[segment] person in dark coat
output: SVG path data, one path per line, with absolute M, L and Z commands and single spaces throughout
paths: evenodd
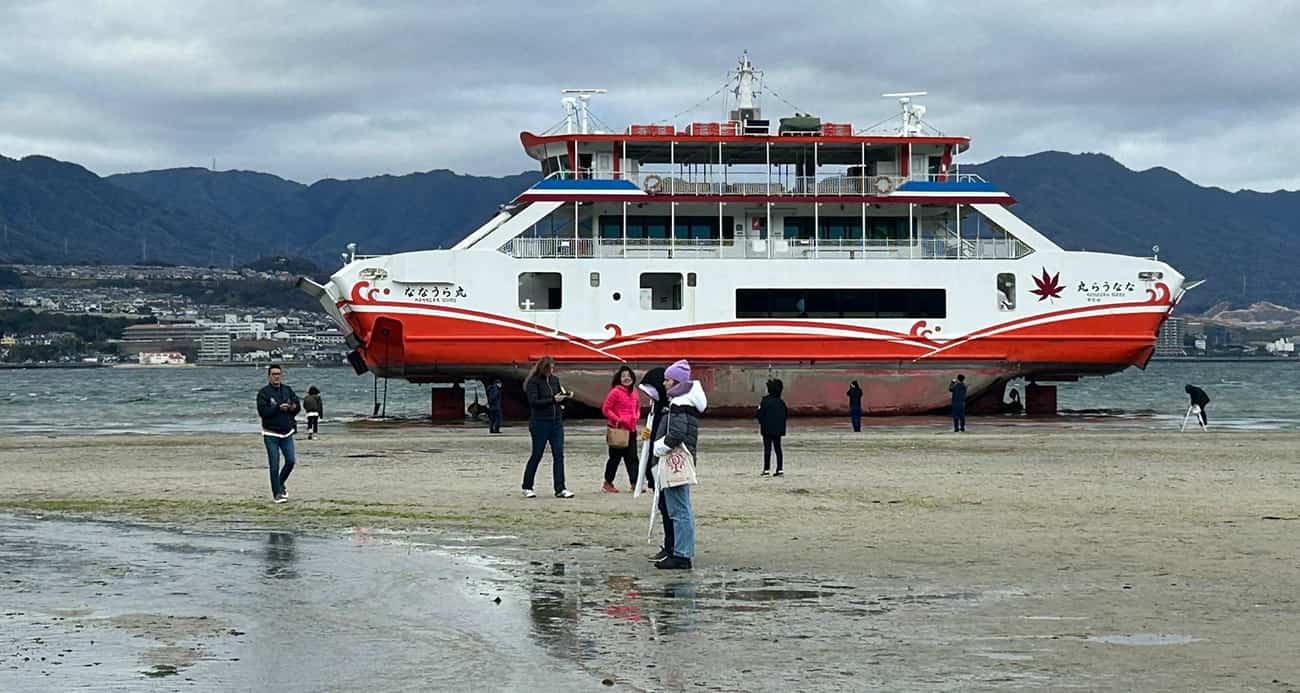
M 959 374 L 950 384 L 948 389 L 952 395 L 951 402 L 951 413 L 953 420 L 954 432 L 965 432 L 965 403 L 967 392 L 964 374 Z
M 856 380 L 851 382 L 851 386 L 846 393 L 849 401 L 849 408 L 853 432 L 860 432 L 861 426 L 862 407 L 861 403 L 863 391 Z
M 323 416 L 323 401 L 320 395 L 320 390 L 314 385 L 309 387 L 307 396 L 302 401 L 302 408 L 306 414 L 307 419 L 308 439 L 311 440 L 318 432 L 319 419 Z
M 783 456 L 781 440 L 786 433 L 788 410 L 785 402 L 781 399 L 783 384 L 779 378 L 767 381 L 767 395 L 762 398 L 757 414 L 764 447 L 764 462 L 761 476 L 769 475 L 772 451 L 776 452 L 776 467 L 775 476 L 783 476 Z
M 1202 389 L 1196 386 L 1189 384 L 1185 384 L 1185 391 L 1189 396 L 1190 400 L 1190 404 L 1197 407 L 1199 420 L 1202 427 L 1206 427 L 1208 423 L 1206 408 L 1210 400 L 1207 393 Z
M 665 421 L 669 411 L 669 400 L 664 380 L 665 367 L 657 367 L 651 369 L 644 374 L 638 388 L 651 399 L 650 411 L 647 416 L 647 427 L 640 436 L 642 440 L 648 439 L 659 429 L 659 425 Z M 653 561 L 659 561 L 672 555 L 674 543 L 674 527 L 672 519 L 667 510 L 666 494 L 658 493 L 657 509 L 662 521 L 664 536 L 664 542 L 659 552 L 649 558 Z M 653 489 L 655 468 L 658 459 L 651 450 L 646 452 L 650 455 L 647 467 L 647 481 Z
M 285 484 L 294 468 L 296 460 L 293 437 L 296 430 L 296 415 L 301 409 L 300 400 L 290 386 L 282 383 L 282 370 L 280 364 L 271 364 L 268 369 L 268 384 L 259 390 L 256 399 L 257 410 L 261 419 L 263 440 L 267 455 L 273 502 L 284 503 L 288 499 Z M 285 466 L 280 469 L 280 457 L 283 453 Z
M 489 422 L 489 433 L 494 434 L 500 433 L 502 418 L 502 383 L 500 379 L 496 377 L 486 390 L 487 402 L 487 411 Z
M 568 499 L 575 495 L 565 487 L 563 403 L 571 397 L 554 374 L 555 364 L 553 357 L 544 356 L 535 363 L 524 384 L 530 409 L 529 429 L 532 443 L 531 454 L 526 464 L 522 486 L 522 493 L 525 498 L 535 498 L 533 487 L 537 469 L 546 446 L 550 444 L 553 464 L 553 485 L 556 498 Z

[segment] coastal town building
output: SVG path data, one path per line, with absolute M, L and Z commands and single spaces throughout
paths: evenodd
M 214 331 L 201 336 L 199 341 L 198 360 L 202 362 L 227 362 L 231 360 L 232 352 L 232 344 L 231 335 L 227 333 Z
M 1185 356 L 1184 341 L 1186 326 L 1186 318 L 1171 316 L 1164 323 L 1159 330 L 1155 352 L 1155 356 Z
M 1294 356 L 1296 352 L 1294 341 L 1285 337 L 1281 337 L 1265 345 L 1265 349 L 1270 353 L 1281 356 Z
M 179 352 L 140 352 L 138 355 L 138 361 L 140 365 L 154 366 L 167 365 L 184 365 L 187 361 L 185 355 Z

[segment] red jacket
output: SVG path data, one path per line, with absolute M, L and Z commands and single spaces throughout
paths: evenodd
M 623 386 L 616 386 L 610 390 L 603 404 L 602 411 L 610 427 L 619 428 L 631 431 L 636 431 L 640 412 L 639 399 L 635 388 L 630 393 Z

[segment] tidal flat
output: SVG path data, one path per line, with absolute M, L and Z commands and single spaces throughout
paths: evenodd
M 1300 532 L 1300 434 L 1287 432 L 1160 433 L 1003 426 L 957 435 L 923 427 L 857 434 L 824 425 L 790 425 L 784 478 L 761 477 L 761 441 L 744 423 L 706 420 L 700 438 L 700 485 L 691 491 L 698 524 L 695 570 L 659 572 L 646 559 L 649 498 L 599 491 L 605 458 L 602 427 L 581 422 L 568 428 L 566 455 L 571 501 L 550 497 L 549 457 L 540 467 L 537 499 L 521 499 L 518 485 L 529 442 L 521 425 L 495 437 L 471 427 L 335 427 L 317 440 L 300 439 L 288 504 L 271 504 L 263 449 L 257 435 L 0 436 L 0 505 L 7 539 L 0 557 L 0 690 L 91 688 L 218 690 L 237 684 L 291 690 L 351 690 L 365 680 L 373 690 L 1300 690 Z

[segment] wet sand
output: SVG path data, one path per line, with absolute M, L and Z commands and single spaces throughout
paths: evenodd
M 701 434 L 700 486 L 692 491 L 698 522 L 697 568 L 689 573 L 658 572 L 644 559 L 647 499 L 598 493 L 605 458 L 600 426 L 571 425 L 566 440 L 571 501 L 550 497 L 549 461 L 542 464 L 535 501 L 517 495 L 528 434 L 518 425 L 495 437 L 476 427 L 331 428 L 321 440 L 301 440 L 288 505 L 271 505 L 259 438 L 244 436 L 0 437 L 0 511 L 119 518 L 210 531 L 255 527 L 344 541 L 356 533 L 396 531 L 396 536 L 480 536 L 458 549 L 464 557 L 482 557 L 528 600 L 530 638 L 588 678 L 629 689 L 804 690 L 1300 690 L 1300 497 L 1299 434 L 1106 432 L 1051 426 L 989 426 L 961 436 L 925 427 L 858 434 L 820 424 L 799 428 L 786 441 L 787 477 L 760 479 L 761 444 L 748 426 L 708 420 Z

